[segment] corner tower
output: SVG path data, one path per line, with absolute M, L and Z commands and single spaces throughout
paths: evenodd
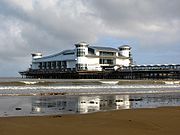
M 126 57 L 131 57 L 131 47 L 128 45 L 122 45 L 124 46 L 120 46 L 119 49 L 120 55 Z
M 118 48 L 119 50 L 120 55 L 129 59 L 129 66 L 133 64 L 133 59 L 131 53 L 131 47 L 128 45 L 123 45 Z
M 88 46 L 90 45 L 85 42 L 81 42 L 76 44 L 75 43 L 76 51 L 75 50 L 77 59 L 76 66 L 76 70 L 80 71 L 83 70 L 87 70 L 87 60 L 86 55 L 88 55 Z

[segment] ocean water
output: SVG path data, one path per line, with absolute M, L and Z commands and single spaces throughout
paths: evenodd
M 70 114 L 75 114 L 90 113 L 100 111 L 104 111 L 122 109 L 147 108 L 166 106 L 180 106 L 180 85 L 179 81 L 161 80 L 96 80 L 81 80 L 45 79 L 40 80 L 38 79 L 32 79 L 10 78 L 0 78 L 0 117 L 19 116 L 26 116 L 47 115 Z

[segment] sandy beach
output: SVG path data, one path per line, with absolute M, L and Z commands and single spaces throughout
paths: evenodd
M 167 108 L 145 109 L 123 110 L 115 111 L 101 112 L 89 114 L 77 115 L 65 115 L 51 116 L 29 117 L 14 117 L 0 118 L 0 134 L 3 135 L 42 135 L 40 134 L 46 135 L 55 134 L 70 135 L 74 134 L 75 135 L 90 135 L 94 134 L 101 135 L 99 134 L 108 135 L 153 135 L 180 135 L 180 129 L 179 127 L 180 123 L 180 107 L 165 107 Z

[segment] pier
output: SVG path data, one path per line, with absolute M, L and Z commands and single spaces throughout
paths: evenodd
M 180 64 L 165 64 L 163 65 L 138 65 L 124 66 L 116 70 L 112 69 L 105 69 L 102 71 L 90 71 L 82 70 L 84 71 L 79 71 L 75 69 L 71 70 L 72 69 L 29 69 L 26 71 L 19 72 L 22 76 L 24 78 L 32 78 L 51 79 L 180 79 Z

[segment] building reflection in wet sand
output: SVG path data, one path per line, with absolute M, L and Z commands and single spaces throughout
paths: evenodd
M 32 97 L 31 102 L 32 100 L 32 109 L 31 114 L 61 114 L 72 114 L 76 113 L 80 114 L 101 111 L 115 110 L 122 109 L 144 108 L 153 108 L 163 106 L 180 106 L 180 95 L 178 94 L 142 94 L 138 95 L 101 95 L 97 96 L 93 95 L 85 96 L 50 96 Z
M 32 113 L 50 113 L 48 114 L 55 113 L 59 113 L 61 114 L 66 113 L 64 114 L 71 113 L 87 113 L 99 111 L 113 110 L 118 109 L 130 109 L 131 103 L 131 99 L 130 101 L 129 95 L 104 95 L 102 96 L 61 96 L 45 97 L 47 96 L 41 97 L 33 97 L 32 102 Z
M 167 106 L 180 106 L 180 94 L 178 93 L 168 93 L 164 94 L 146 94 L 124 95 L 98 95 L 76 96 L 13 96 L 1 97 L 0 100 L 0 117 L 17 116 L 31 116 L 48 115 L 71 114 L 79 114 L 95 112 L 100 111 L 116 110 L 121 109 L 147 108 L 151 108 Z

